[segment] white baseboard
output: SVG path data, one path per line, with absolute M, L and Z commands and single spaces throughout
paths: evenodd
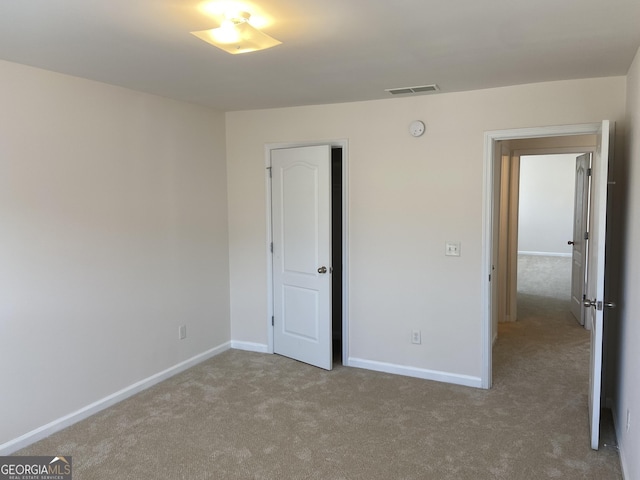
M 425 369 L 362 359 L 350 357 L 348 361 L 348 366 L 387 373 L 395 374 L 459 385 L 478 388 L 482 388 L 481 377 L 475 377 Z
M 628 474 L 627 461 L 627 457 L 625 454 L 624 442 L 620 441 L 622 437 L 622 431 L 618 422 L 617 421 L 618 418 L 616 408 L 614 403 L 611 408 L 612 412 L 615 433 L 618 447 L 618 451 L 621 467 L 623 480 L 632 478 Z
M 68 427 L 144 390 L 192 367 L 229 349 L 230 341 L 218 346 L 173 366 L 165 370 L 146 378 L 80 409 L 33 430 L 19 437 L 0 445 L 0 456 L 5 456 L 47 437 L 56 432 Z
M 231 348 L 234 349 L 247 351 L 261 353 L 273 353 L 269 351 L 268 345 L 251 342 L 235 341 L 231 341 Z
M 518 255 L 540 256 L 559 257 L 565 257 L 572 258 L 572 253 L 548 252 L 525 251 L 518 251 Z

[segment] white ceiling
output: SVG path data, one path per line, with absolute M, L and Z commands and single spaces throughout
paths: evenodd
M 216 108 L 224 111 L 344 102 L 389 98 L 384 89 L 438 83 L 442 93 L 553 80 L 625 75 L 640 43 L 640 0 L 264 0 L 244 3 L 251 13 L 273 19 L 264 31 L 284 43 L 266 51 L 232 56 L 194 37 L 188 32 L 219 27 L 219 19 L 201 11 L 199 0 L 0 0 L 0 58 Z

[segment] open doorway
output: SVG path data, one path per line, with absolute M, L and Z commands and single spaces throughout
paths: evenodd
M 342 364 L 343 346 L 343 272 L 342 264 L 343 256 L 343 149 L 339 147 L 331 147 L 331 222 L 332 228 L 331 235 L 333 272 L 331 277 L 332 283 L 332 310 L 332 337 L 333 359 L 334 366 Z
M 493 259 L 492 320 L 493 343 L 497 339 L 499 323 L 518 321 L 518 263 L 525 256 L 571 256 L 573 249 L 567 242 L 573 241 L 574 207 L 576 203 L 574 199 L 577 152 L 592 152 L 595 148 L 596 137 L 592 135 L 571 135 L 571 136 L 524 139 L 497 142 L 496 147 L 497 158 L 494 173 L 494 211 L 492 255 Z M 523 196 L 520 195 L 521 184 L 525 190 Z
M 572 313 L 579 324 L 583 324 L 582 316 L 572 308 L 572 282 L 580 291 L 579 295 L 581 303 L 585 271 L 580 268 L 585 262 L 573 262 L 574 250 L 583 247 L 581 243 L 574 246 L 574 228 L 576 216 L 581 218 L 583 199 L 576 199 L 577 159 L 582 153 L 531 155 L 519 155 L 519 165 L 517 259 L 517 306 L 518 318 L 525 318 L 541 308 L 542 303 L 561 315 Z M 578 270 L 575 275 L 571 272 L 574 267 Z M 576 256 L 581 260 L 581 252 Z
M 599 123 L 577 125 L 555 126 L 507 130 L 485 133 L 484 177 L 485 181 L 483 214 L 485 219 L 483 272 L 486 276 L 483 285 L 484 312 L 483 319 L 483 363 L 482 384 L 483 388 L 491 388 L 493 369 L 492 341 L 497 337 L 498 318 L 503 304 L 496 299 L 500 290 L 505 290 L 505 285 L 500 283 L 495 271 L 500 265 L 509 267 L 506 281 L 516 283 L 514 262 L 512 256 L 518 253 L 516 249 L 500 249 L 502 233 L 501 224 L 505 204 L 502 186 L 504 175 L 502 167 L 510 158 L 510 153 L 518 148 L 514 144 L 521 142 L 542 145 L 542 148 L 576 147 L 575 140 L 581 137 L 595 136 L 595 148 L 593 149 L 589 205 L 589 241 L 588 274 L 586 280 L 584 308 L 592 324 L 589 346 L 588 395 L 588 410 L 591 433 L 591 448 L 599 449 L 599 425 L 602 387 L 603 339 L 604 309 L 616 306 L 605 299 L 605 265 L 607 214 L 608 170 L 614 132 L 614 125 L 606 119 Z M 508 242 L 517 243 L 517 237 L 512 230 L 506 237 Z M 555 141 L 558 145 L 550 146 Z M 529 145 L 525 148 L 536 148 Z

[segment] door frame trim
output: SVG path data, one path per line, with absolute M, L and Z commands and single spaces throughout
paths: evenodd
M 271 244 L 273 240 L 272 223 L 272 189 L 269 171 L 271 167 L 271 151 L 278 149 L 326 145 L 342 148 L 342 261 L 343 265 L 342 272 L 342 365 L 349 366 L 349 241 L 349 188 L 348 139 L 336 139 L 336 140 L 297 142 L 282 142 L 265 144 L 264 150 L 265 154 L 265 180 L 266 202 L 266 239 L 265 252 L 267 263 L 267 310 L 266 321 L 268 340 L 267 353 L 274 354 L 274 335 L 271 320 L 274 314 L 273 295 L 273 258 L 271 250 Z
M 494 170 L 495 148 L 498 141 L 551 137 L 597 134 L 601 127 L 602 122 L 596 123 L 550 126 L 488 131 L 484 132 L 483 181 L 482 232 L 481 298 L 482 311 L 481 328 L 482 356 L 481 375 L 481 388 L 490 389 L 492 385 L 492 349 L 493 343 L 492 320 L 492 287 L 490 279 L 492 263 L 494 207 Z

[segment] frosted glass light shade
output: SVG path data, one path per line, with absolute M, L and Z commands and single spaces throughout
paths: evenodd
M 193 32 L 191 33 L 202 40 L 215 46 L 231 54 L 236 54 L 245 53 L 262 50 L 276 46 L 282 43 L 257 29 L 246 22 L 235 23 L 231 22 L 225 22 L 221 27 L 213 29 Z

